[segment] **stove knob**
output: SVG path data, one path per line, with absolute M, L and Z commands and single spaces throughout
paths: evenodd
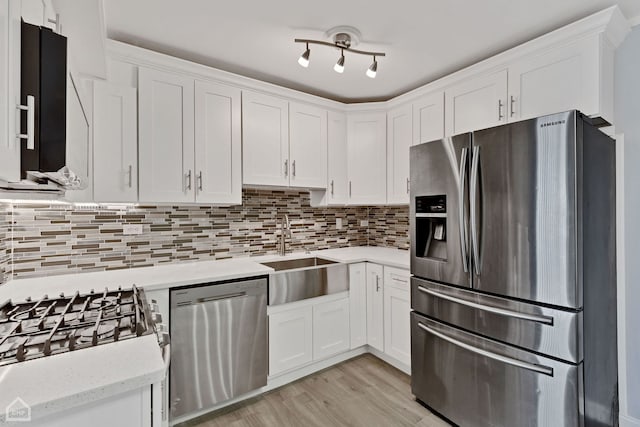
M 159 324 L 156 324 L 156 331 L 160 333 L 166 331 L 166 328 L 165 324 L 161 323 L 157 323 Z
M 160 334 L 158 339 L 159 343 L 160 346 L 163 347 L 170 343 L 170 337 L 168 333 L 166 332 L 164 332 Z
M 150 302 L 152 304 L 157 304 L 157 300 L 153 299 L 151 299 Z

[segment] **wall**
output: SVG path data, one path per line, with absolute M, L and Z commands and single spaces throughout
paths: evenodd
M 637 308 L 640 303 L 640 264 L 638 260 L 640 256 L 640 224 L 637 220 L 640 216 L 640 193 L 637 188 L 640 180 L 640 121 L 640 26 L 636 26 L 616 52 L 615 71 L 615 104 L 616 132 L 624 134 L 624 181 L 625 191 L 624 195 L 625 265 L 626 285 L 625 289 L 626 341 L 627 368 L 626 379 L 627 388 L 626 392 L 628 409 L 627 414 L 621 413 L 621 425 L 640 425 L 640 366 L 636 362 L 640 353 L 640 335 L 637 331 L 637 325 L 640 325 L 640 312 Z M 625 415 L 632 417 L 636 420 L 624 419 Z
M 299 251 L 366 245 L 389 246 L 408 249 L 408 207 L 382 208 L 372 207 L 310 208 L 308 192 L 293 191 L 244 190 L 242 206 L 226 207 L 196 206 L 140 206 L 72 205 L 43 203 L 15 204 L 5 217 L 10 218 L 10 248 L 14 252 L 7 273 L 12 277 L 30 277 L 84 271 L 107 270 L 158 265 L 163 263 L 243 257 L 277 253 L 277 237 L 276 218 L 287 212 L 293 229 L 290 250 Z M 124 224 L 143 224 L 143 235 L 123 235 Z M 336 218 L 343 218 L 343 228 L 336 229 Z M 361 220 L 368 220 L 370 225 L 361 225 Z

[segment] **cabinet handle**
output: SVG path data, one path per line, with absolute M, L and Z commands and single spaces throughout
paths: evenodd
M 510 97 L 510 117 L 514 117 L 515 112 L 514 105 L 516 101 L 515 97 L 512 94 Z
M 379 281 L 379 277 L 380 276 L 376 275 L 376 292 L 379 292 L 380 288 Z
M 187 190 L 191 190 L 192 188 L 192 172 L 190 169 L 186 175 L 187 180 L 186 189 Z
M 288 159 L 284 161 L 284 176 L 287 177 L 288 177 Z
M 295 177 L 296 175 L 296 162 L 297 161 L 293 160 L 292 165 L 292 176 Z
M 406 181 L 406 191 L 408 195 L 410 191 L 410 180 L 407 176 Z
M 128 184 L 129 188 L 132 188 L 132 165 L 129 165 L 128 170 Z
M 27 111 L 27 133 L 25 134 L 18 133 L 17 138 L 27 140 L 27 150 L 35 150 L 35 141 L 34 137 L 35 133 L 35 97 L 31 95 L 27 95 L 27 105 L 17 105 L 16 108 L 21 111 Z
M 203 176 L 202 171 L 199 171 L 198 176 L 198 190 L 201 191 L 203 190 Z
M 330 187 L 331 185 L 331 196 L 335 195 L 334 194 L 334 180 L 331 180 Z
M 353 196 L 352 195 L 352 184 L 350 180 L 349 182 L 349 197 Z
M 499 99 L 498 102 L 498 116 L 499 114 L 498 120 L 501 121 L 504 117 L 502 110 L 503 112 L 503 103 L 501 99 Z

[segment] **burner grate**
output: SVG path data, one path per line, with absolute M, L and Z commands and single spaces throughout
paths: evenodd
M 35 302 L 29 298 L 23 302 L 14 303 L 10 300 L 0 305 L 0 366 L 32 359 L 128 339 L 154 332 L 153 322 L 149 318 L 143 291 L 134 286 L 124 290 L 120 287 L 111 291 L 106 287 L 102 293 L 91 292 L 84 294 L 77 292 L 71 296 L 60 295 L 54 298 L 45 295 Z

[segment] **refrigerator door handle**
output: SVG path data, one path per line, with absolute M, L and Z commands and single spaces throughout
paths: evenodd
M 547 316 L 530 314 L 502 308 L 485 305 L 452 296 L 420 286 L 417 287 L 419 291 L 441 299 L 447 300 L 452 302 L 495 314 L 525 320 L 536 322 L 549 325 L 553 325 L 554 321 L 553 317 Z
M 465 216 L 465 190 L 468 149 L 463 147 L 461 157 L 461 162 L 459 170 L 459 201 L 458 199 L 459 207 L 459 228 L 460 240 L 462 255 L 463 269 L 466 274 L 469 270 L 468 265 L 469 259 L 467 251 L 467 224 Z
M 480 277 L 480 268 L 478 243 L 477 228 L 476 202 L 478 189 L 478 172 L 479 166 L 480 146 L 474 146 L 472 153 L 472 161 L 470 183 L 470 223 L 471 235 L 472 257 L 474 266 L 475 274 Z
M 418 322 L 418 327 L 427 332 L 454 345 L 462 348 L 479 355 L 517 367 L 553 377 L 553 368 L 547 366 L 535 364 L 516 359 L 511 357 L 505 356 L 472 346 L 456 339 L 450 337 L 427 326 L 420 322 Z

